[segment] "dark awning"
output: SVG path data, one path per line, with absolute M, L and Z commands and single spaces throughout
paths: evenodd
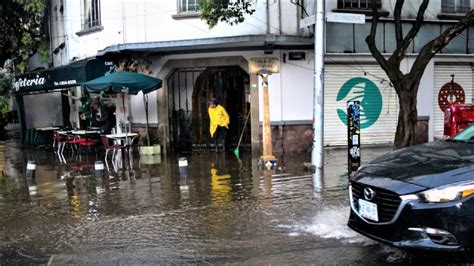
M 45 70 L 38 71 L 16 76 L 13 80 L 13 94 L 18 95 L 24 94 L 45 92 L 74 86 L 78 86 L 87 81 L 102 76 L 113 68 L 113 62 L 100 59 L 90 59 L 76 62 L 67 65 Z
M 307 49 L 309 50 L 314 49 L 314 37 L 309 37 L 282 35 L 245 35 L 241 36 L 234 36 L 211 38 L 192 39 L 186 40 L 166 41 L 135 43 L 118 44 L 109 46 L 97 53 L 99 57 L 109 54 L 124 52 L 151 52 L 165 55 L 170 54 L 199 53 L 231 51 L 250 50 L 274 50 L 281 49 L 296 50 Z

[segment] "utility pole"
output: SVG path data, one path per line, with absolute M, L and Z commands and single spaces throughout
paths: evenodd
M 272 141 L 270 119 L 269 95 L 268 86 L 268 79 L 269 73 L 263 73 L 259 75 L 262 77 L 263 89 L 263 144 L 263 154 L 261 160 L 266 164 L 267 161 L 276 161 L 275 157 L 272 153 Z
M 313 100 L 313 148 L 311 156 L 311 163 L 315 168 L 315 174 L 317 178 L 322 178 L 323 174 L 324 152 L 323 148 L 324 134 L 324 55 L 324 0 L 316 0 L 316 6 L 314 40 L 314 77 Z
M 279 72 L 279 60 L 276 58 L 265 57 L 263 58 L 250 58 L 249 71 L 252 74 L 256 74 L 262 78 L 263 87 L 262 95 L 263 93 L 263 126 L 262 130 L 263 138 L 263 154 L 259 161 L 269 169 L 276 167 L 277 158 L 272 154 L 272 143 L 270 114 L 268 80 L 269 75 Z
M 316 0 L 316 13 L 312 15 L 300 20 L 300 27 L 303 28 L 308 27 L 314 24 L 314 76 L 313 99 L 313 148 L 311 156 L 311 165 L 315 168 L 315 172 L 312 178 L 320 180 L 323 176 L 324 150 L 323 151 L 324 143 L 324 51 L 325 29 L 324 30 L 325 21 L 330 22 L 340 23 L 361 24 L 365 24 L 365 15 L 361 14 L 345 13 L 334 13 L 330 12 L 326 14 L 325 11 L 324 0 Z

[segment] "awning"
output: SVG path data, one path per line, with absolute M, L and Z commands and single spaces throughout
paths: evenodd
M 191 39 L 187 40 L 165 41 L 118 44 L 109 46 L 97 53 L 99 57 L 114 53 L 127 52 L 151 52 L 165 55 L 170 54 L 199 53 L 212 52 L 234 51 L 247 50 L 260 50 L 271 51 L 279 49 L 297 50 L 306 49 L 310 50 L 314 48 L 314 37 L 309 37 L 282 35 L 244 35 L 242 36 L 234 36 L 211 38 Z
M 112 61 L 105 61 L 101 59 L 91 59 L 75 62 L 67 65 L 45 70 L 38 71 L 16 76 L 13 80 L 13 94 L 18 95 L 33 93 L 39 93 L 51 91 L 74 86 L 78 86 L 87 81 L 102 76 L 113 69 L 114 65 Z

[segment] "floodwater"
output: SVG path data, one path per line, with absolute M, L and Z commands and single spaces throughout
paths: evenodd
M 115 264 L 154 264 L 158 263 L 265 264 L 403 264 L 409 262 L 430 261 L 425 257 L 420 258 L 372 241 L 345 227 L 349 211 L 347 192 L 346 151 L 341 149 L 326 150 L 325 177 L 316 181 L 303 165 L 310 160 L 310 154 L 286 154 L 279 156 L 277 168 L 271 171 L 259 168 L 256 158 L 241 150 L 242 160 L 238 160 L 232 152 L 225 153 L 205 152 L 172 156 L 140 157 L 136 153 L 130 161 L 125 154 L 113 162 L 109 157 L 103 176 L 96 176 L 93 162 L 104 159 L 104 153 L 58 156 L 50 150 L 36 149 L 20 150 L 16 139 L 6 141 L 5 164 L 5 176 L 0 183 L 0 264 L 47 264 L 51 265 L 82 264 L 106 265 Z M 389 148 L 372 148 L 362 151 L 363 162 L 387 152 Z M 26 163 L 33 159 L 37 165 L 35 179 L 26 178 Z M 188 162 L 187 171 L 180 171 L 177 157 L 185 157 Z

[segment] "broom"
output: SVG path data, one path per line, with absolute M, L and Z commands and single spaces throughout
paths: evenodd
M 239 158 L 239 149 L 242 139 L 243 135 L 245 131 L 246 125 L 250 116 L 251 112 L 252 111 L 249 111 L 246 119 L 244 123 L 244 125 L 241 133 L 237 147 L 234 151 L 235 156 L 238 158 Z

